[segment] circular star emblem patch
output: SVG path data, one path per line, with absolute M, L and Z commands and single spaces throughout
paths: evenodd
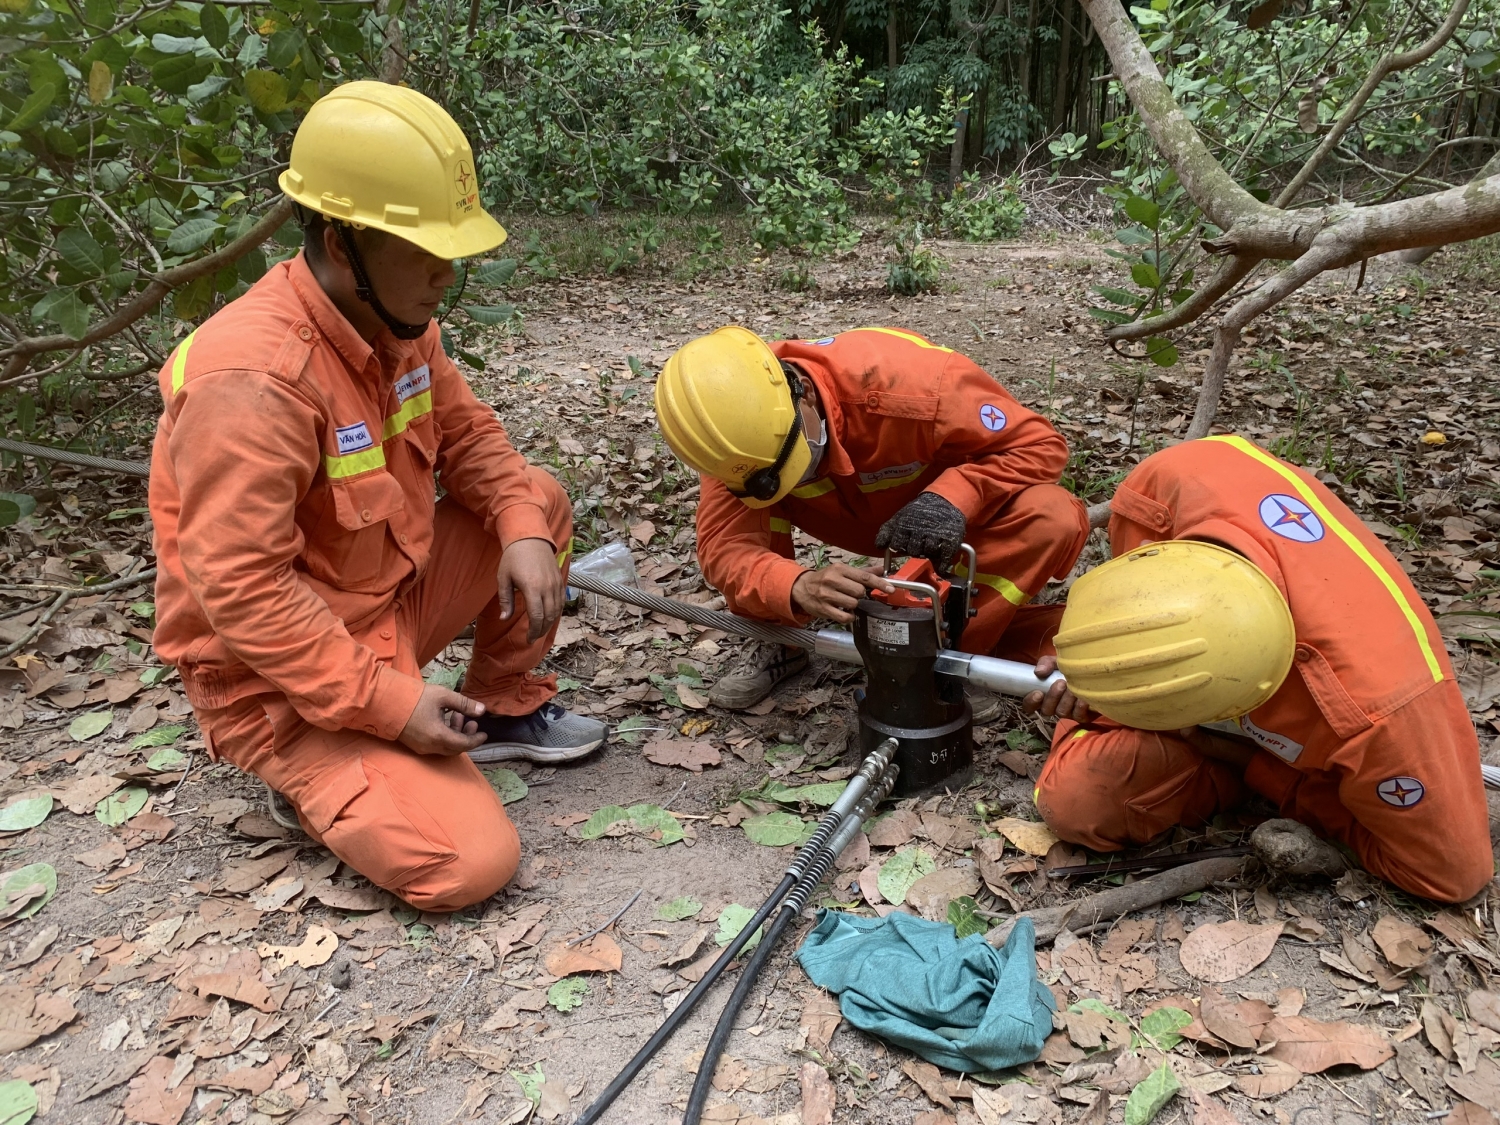
M 979 415 L 981 423 L 990 431 L 997 432 L 1003 429 L 1007 423 L 1007 416 L 1000 408 L 992 404 L 985 404 L 980 408 Z
M 1263 499 L 1259 506 L 1259 516 L 1269 529 L 1284 538 L 1301 543 L 1312 543 L 1321 540 L 1325 534 L 1324 526 L 1319 518 L 1306 503 L 1295 497 L 1284 494 L 1271 494 Z
M 1408 776 L 1396 776 L 1380 782 L 1377 787 L 1377 794 L 1384 802 L 1399 808 L 1409 808 L 1420 802 L 1425 795 L 1425 788 L 1421 780 Z

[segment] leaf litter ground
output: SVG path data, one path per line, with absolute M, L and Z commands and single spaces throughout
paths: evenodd
M 731 716 L 706 705 L 707 689 L 742 651 L 737 640 L 586 597 L 550 657 L 570 704 L 620 728 L 601 753 L 575 768 L 491 771 L 523 838 L 524 868 L 508 893 L 457 916 L 416 915 L 265 815 L 256 783 L 208 760 L 174 676 L 149 665 L 150 587 L 77 600 L 0 672 L 0 825 L 7 918 L 0 919 L 0 1093 L 6 1111 L 74 1122 L 428 1123 L 572 1119 L 657 1024 L 780 875 L 793 845 L 849 775 L 850 670 L 817 662 L 753 715 Z M 1422 1120 L 1481 1121 L 1500 1104 L 1500 997 L 1486 989 L 1500 962 L 1490 903 L 1436 913 L 1354 877 L 1340 884 L 1228 885 L 1042 951 L 1039 964 L 1060 1008 L 1042 1063 L 988 1082 L 945 1073 L 850 1030 L 781 949 L 715 1076 L 714 1121 L 971 1123 L 1175 1120 Z M 551 465 L 575 496 L 584 546 L 608 537 L 631 543 L 647 589 L 708 603 L 690 548 L 695 491 L 649 427 L 650 374 L 685 338 L 732 320 L 769 334 L 816 336 L 871 323 L 909 327 L 974 356 L 1023 400 L 1054 416 L 1076 450 L 1070 481 L 1093 502 L 1144 452 L 1183 432 L 1194 394 L 1189 374 L 1119 363 L 1081 313 L 1108 268 L 1097 241 L 938 247 L 951 264 L 941 294 L 897 302 L 882 293 L 879 253 L 864 250 L 819 268 L 819 289 L 799 296 L 769 288 L 770 267 L 738 267 L 689 285 L 656 278 L 565 280 L 524 290 L 525 335 L 495 338 L 476 384 L 532 460 Z M 1463 254 L 1354 293 L 1338 276 L 1258 326 L 1227 392 L 1221 421 L 1314 467 L 1389 542 L 1441 618 L 1490 761 L 1500 677 L 1491 658 L 1500 604 L 1496 575 L 1496 312 Z M 1035 826 L 1028 791 L 1044 757 L 1045 733 L 1006 708 L 979 731 L 979 780 L 966 791 L 889 810 L 846 855 L 824 902 L 881 914 L 899 907 L 964 925 L 1085 894 L 1088 884 L 1047 878 L 1047 869 L 1088 859 Z M 53 468 L 9 487 L 39 495 L 38 511 L 7 533 L 6 580 L 26 587 L 128 575 L 151 564 L 141 485 Z M 614 1121 L 661 1120 L 682 1103 L 714 1010 L 696 1016 L 612 1111 Z M 11 596 L 0 640 L 22 639 L 51 593 Z M 1175 842 L 1182 849 L 1237 842 L 1245 826 L 1236 818 Z M 470 652 L 459 640 L 429 673 L 453 683 Z M 593 933 L 640 889 L 643 895 L 610 931 Z M 1179 341 L 1191 365 L 1205 341 Z

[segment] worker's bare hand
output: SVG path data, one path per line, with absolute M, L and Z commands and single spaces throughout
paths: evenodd
M 882 576 L 878 568 L 863 570 L 841 563 L 835 563 L 818 569 L 804 572 L 795 582 L 791 592 L 793 604 L 801 612 L 813 618 L 824 618 L 846 623 L 853 620 L 852 612 L 859 600 L 872 590 L 892 593 L 896 588 Z
M 1022 711 L 1027 714 L 1039 713 L 1045 717 L 1054 717 L 1084 723 L 1088 721 L 1090 713 L 1088 705 L 1069 691 L 1065 681 L 1058 681 L 1044 691 L 1038 690 L 1027 694 L 1022 701 Z M 1057 670 L 1056 656 L 1047 655 L 1040 658 L 1034 668 L 1038 679 L 1045 679 Z
M 531 538 L 515 541 L 504 549 L 497 573 L 499 602 L 502 619 L 509 619 L 514 611 L 517 591 L 528 616 L 528 641 L 535 641 L 553 627 L 561 614 L 565 601 L 565 583 L 552 546 L 547 540 Z
M 1253 747 L 1234 738 L 1219 735 L 1196 726 L 1179 729 L 1177 733 L 1204 757 L 1223 762 L 1242 770 L 1249 764 L 1256 751 Z
M 453 755 L 474 749 L 485 741 L 485 736 L 479 733 L 475 722 L 485 711 L 484 705 L 440 685 L 427 684 L 415 709 L 397 740 L 418 754 L 435 755 Z

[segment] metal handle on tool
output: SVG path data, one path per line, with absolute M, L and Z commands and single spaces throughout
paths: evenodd
M 569 584 L 587 591 L 729 633 L 810 650 L 829 659 L 852 664 L 862 664 L 851 632 L 828 629 L 817 631 L 776 625 L 647 593 L 632 587 L 575 573 L 569 577 Z M 1002 695 L 1021 696 L 1047 687 L 1063 678 L 1060 672 L 1039 680 L 1030 664 L 945 650 L 939 653 L 936 670 L 968 681 L 979 687 Z
M 900 770 L 893 762 L 876 786 L 859 802 L 782 903 L 775 920 L 765 932 L 757 949 L 745 967 L 705 1049 L 683 1118 L 683 1125 L 699 1125 L 717 1064 L 732 1033 L 734 1021 L 749 995 L 763 967 L 785 929 L 801 914 L 811 896 L 838 857 L 860 829 L 862 823 L 891 792 Z

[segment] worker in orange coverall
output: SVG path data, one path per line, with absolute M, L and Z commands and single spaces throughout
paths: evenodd
M 450 911 L 485 899 L 506 884 L 520 860 L 517 834 L 475 760 L 569 761 L 601 745 L 604 727 L 553 703 L 555 680 L 531 673 L 548 651 L 563 606 L 572 506 L 556 480 L 527 464 L 445 355 L 432 315 L 455 276 L 451 260 L 494 249 L 506 233 L 479 205 L 470 147 L 446 111 L 413 90 L 359 81 L 338 88 L 313 105 L 297 134 L 280 186 L 298 205 L 305 246 L 180 343 L 159 375 L 165 406 L 154 444 L 150 492 L 158 558 L 156 649 L 177 667 L 211 753 L 256 774 L 291 805 L 302 828 L 366 877 L 423 910 Z M 464 695 L 422 681 L 421 668 L 478 617 Z M 436 503 L 434 472 L 449 495 Z
M 1180 729 L 1134 729 L 1088 713 L 1081 680 L 1028 698 L 1028 707 L 1061 717 L 1035 796 L 1040 812 L 1059 837 L 1102 852 L 1145 843 L 1178 825 L 1200 826 L 1253 791 L 1273 801 L 1285 819 L 1263 823 L 1251 839 L 1264 858 L 1297 874 L 1338 874 L 1345 859 L 1323 836 L 1352 851 L 1366 869 L 1411 893 L 1450 903 L 1469 899 L 1492 877 L 1494 868 L 1477 738 L 1434 619 L 1395 559 L 1353 512 L 1308 472 L 1277 459 L 1241 437 L 1215 437 L 1178 445 L 1148 457 L 1121 483 L 1111 503 L 1111 568 L 1134 552 L 1146 563 L 1151 542 L 1195 539 L 1226 547 L 1249 561 L 1275 585 L 1290 612 L 1285 680 L 1265 685 L 1264 701 L 1236 719 Z M 1070 619 L 1056 638 L 1058 657 L 1040 661 L 1039 675 L 1068 664 Z M 1075 631 L 1076 637 L 1097 642 L 1098 629 Z
M 1052 578 L 1068 574 L 1089 532 L 1084 506 L 1057 483 L 1069 457 L 1065 440 L 1046 419 L 1023 406 L 972 360 L 908 330 L 866 327 L 818 340 L 763 341 L 743 328 L 729 327 L 688 343 L 668 361 L 656 385 L 658 423 L 674 452 L 703 475 L 697 519 L 697 550 L 703 573 L 735 612 L 767 621 L 801 625 L 816 617 L 849 622 L 855 603 L 870 590 L 887 588 L 878 573 L 840 563 L 809 569 L 794 560 L 792 528 L 857 555 L 921 555 L 945 567 L 966 540 L 977 550 L 978 611 L 961 638 L 966 652 L 1036 655 L 1040 620 L 1017 620 L 1018 611 Z M 738 709 L 759 703 L 781 680 L 808 666 L 802 649 L 760 644 L 753 646 L 739 668 L 717 681 L 710 696 L 717 705 Z

